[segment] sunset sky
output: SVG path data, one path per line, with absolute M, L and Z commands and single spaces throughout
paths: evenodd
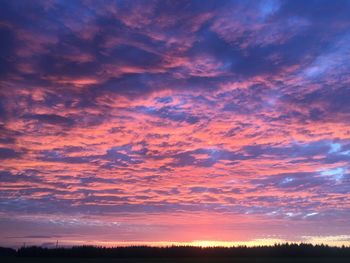
M 43 245 L 74 245 L 81 244 L 100 245 L 147 244 L 152 245 L 185 244 L 204 245 L 269 244 L 286 241 L 350 245 L 350 1 L 243 1 L 205 0 L 184 1 L 40 0 L 0 0 L 0 246 Z

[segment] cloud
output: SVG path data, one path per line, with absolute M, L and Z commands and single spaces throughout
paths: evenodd
M 127 241 L 169 238 L 178 241 L 199 239 L 263 239 L 277 233 L 287 240 L 304 240 L 303 236 L 334 236 L 349 232 L 348 214 L 349 174 L 350 165 L 349 100 L 349 5 L 348 1 L 180 1 L 175 3 L 166 1 L 68 1 L 28 1 L 21 3 L 5 0 L 0 11 L 0 157 L 1 161 L 0 228 L 10 236 L 28 237 L 61 235 L 74 245 L 95 238 L 110 241 L 120 237 Z
M 0 159 L 9 159 L 16 158 L 20 157 L 21 154 L 12 149 L 8 148 L 0 148 Z
M 54 114 L 35 114 L 31 115 L 27 115 L 23 116 L 27 119 L 30 119 L 35 120 L 39 122 L 56 125 L 69 126 L 70 126 L 74 124 L 74 120 L 69 118 Z

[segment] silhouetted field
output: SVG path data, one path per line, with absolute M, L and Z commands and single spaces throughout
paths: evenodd
M 74 263 L 348 263 L 350 258 L 331 258 L 333 257 L 325 258 L 285 258 L 287 257 L 279 258 L 267 258 L 269 257 L 261 258 L 232 258 L 234 257 L 226 258 L 219 257 L 217 258 L 203 258 L 201 257 L 189 258 L 125 258 L 17 258 L 5 258 L 0 261 L 6 263 Z
M 150 263 L 164 262 L 175 263 L 179 262 L 190 263 L 226 263 L 231 262 L 235 263 L 286 262 L 316 262 L 330 262 L 335 263 L 350 262 L 350 247 L 331 247 L 322 245 L 316 246 L 305 244 L 283 244 L 272 246 L 246 247 L 245 246 L 228 248 L 226 247 L 212 247 L 206 248 L 186 246 L 158 247 L 137 246 L 131 247 L 119 247 L 113 248 L 86 246 L 67 248 L 57 248 L 27 247 L 16 250 L 8 248 L 0 248 L 0 262 L 19 263 L 29 262 L 41 263 L 39 262 L 62 263 L 85 262 L 89 263 L 106 262 L 135 263 L 139 262 Z

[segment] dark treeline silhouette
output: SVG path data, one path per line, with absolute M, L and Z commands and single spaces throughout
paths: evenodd
M 6 248 L 0 247 L 0 256 L 7 257 L 16 256 L 17 254 L 16 250 L 10 248 Z
M 181 246 L 159 247 L 140 246 L 120 247 L 109 248 L 105 247 L 83 246 L 68 248 L 46 248 L 33 246 L 31 247 L 23 247 L 17 250 L 6 248 L 0 248 L 0 256 L 15 257 L 104 257 L 127 258 L 135 257 L 136 258 L 159 258 L 190 257 L 350 257 L 350 247 L 332 247 L 324 245 L 298 244 L 277 244 L 273 246 L 264 246 L 248 247 L 244 246 L 234 247 L 207 247 Z

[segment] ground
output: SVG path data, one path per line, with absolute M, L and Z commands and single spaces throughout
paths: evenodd
M 248 263 L 290 263 L 294 262 L 307 263 L 345 263 L 350 262 L 349 258 L 129 258 L 125 259 L 115 258 L 95 258 L 91 259 L 83 258 L 7 258 L 5 259 L 0 259 L 2 263 L 47 263 L 45 262 L 52 263 L 118 263 L 183 263 Z

